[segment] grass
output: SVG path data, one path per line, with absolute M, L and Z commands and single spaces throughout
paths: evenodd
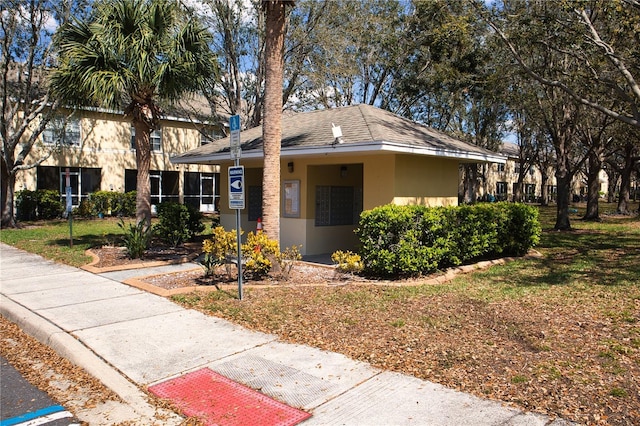
M 21 222 L 21 228 L 13 229 L 3 229 L 0 233 L 0 241 L 13 246 L 58 262 L 78 267 L 91 262 L 91 257 L 85 255 L 85 251 L 90 248 L 111 245 L 119 246 L 123 244 L 123 231 L 118 225 L 121 219 L 108 217 L 103 219 L 78 219 L 74 218 L 70 228 L 68 220 L 58 220 L 31 222 Z M 205 226 L 204 234 L 210 233 L 210 222 L 206 218 L 203 222 Z M 123 220 L 125 224 L 135 223 L 135 218 L 128 218 Z M 73 242 L 71 246 L 71 235 Z
M 17 229 L 3 229 L 0 233 L 0 241 L 29 252 L 35 253 L 52 260 L 74 266 L 81 266 L 86 264 L 92 259 L 84 254 L 86 249 L 107 244 L 120 244 L 120 239 L 123 231 L 118 227 L 118 219 L 108 218 L 110 219 L 74 219 L 70 228 L 68 220 L 60 220 L 22 223 L 23 228 Z M 73 246 L 71 246 L 71 235 L 73 240 Z
M 602 222 L 585 222 L 578 219 L 585 211 L 583 206 L 571 217 L 572 231 L 554 232 L 555 211 L 552 207 L 539 209 L 544 231 L 537 249 L 543 257 L 531 259 L 519 259 L 481 271 L 465 274 L 441 285 L 387 286 L 342 286 L 326 288 L 246 288 L 244 301 L 235 300 L 232 292 L 223 297 L 201 294 L 196 298 L 175 300 L 192 308 L 212 312 L 253 329 L 276 334 L 285 340 L 339 352 L 381 368 L 398 371 L 531 409 L 551 413 L 582 423 L 593 424 L 606 417 L 608 424 L 640 424 L 640 405 L 640 401 L 629 396 L 640 393 L 640 384 L 632 378 L 640 375 L 640 219 L 603 215 Z
M 301 287 L 246 288 L 243 301 L 238 301 L 233 291 L 188 294 L 174 297 L 177 303 L 225 318 L 256 330 L 278 334 L 283 340 L 338 352 L 381 368 L 409 374 L 479 395 L 493 398 L 528 409 L 555 414 L 580 423 L 595 424 L 606 418 L 606 424 L 640 424 L 640 380 L 640 273 L 640 218 L 604 216 L 602 222 L 585 222 L 578 220 L 585 208 L 578 206 L 578 213 L 571 216 L 572 231 L 558 232 L 552 230 L 555 219 L 555 208 L 540 208 L 540 218 L 544 231 L 537 249 L 543 257 L 531 259 L 519 259 L 481 271 L 460 275 L 451 281 L 438 285 L 389 286 L 381 285 L 351 285 L 320 287 Z M 74 221 L 74 247 L 70 249 L 68 223 L 64 221 L 36 224 L 17 230 L 2 230 L 0 240 L 51 259 L 74 265 L 85 264 L 84 249 L 118 239 L 121 232 L 115 220 Z

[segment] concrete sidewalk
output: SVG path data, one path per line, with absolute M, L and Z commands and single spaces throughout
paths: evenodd
M 499 402 L 485 400 L 410 376 L 378 370 L 365 363 L 353 360 L 339 354 L 278 341 L 277 336 L 250 331 L 224 320 L 180 307 L 166 299 L 137 289 L 110 278 L 52 262 L 0 243 L 0 313 L 74 363 L 80 365 L 131 404 L 139 415 L 139 424 L 152 424 L 153 410 L 138 387 L 150 386 L 205 367 L 294 407 L 310 412 L 313 416 L 301 424 L 309 425 L 565 425 L 569 422 L 502 406 Z M 161 424 L 178 424 L 180 419 L 170 415 Z

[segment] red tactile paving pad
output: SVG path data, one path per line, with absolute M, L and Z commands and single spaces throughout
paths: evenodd
M 309 413 L 293 408 L 216 373 L 208 368 L 204 368 L 177 378 L 149 387 L 149 391 L 161 398 L 170 400 L 188 416 L 198 417 L 208 425 L 230 426 L 235 425 L 247 426 L 252 425 L 268 426 L 273 425 L 283 426 L 296 424 L 310 417 Z

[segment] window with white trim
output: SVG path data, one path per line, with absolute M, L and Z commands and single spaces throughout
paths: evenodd
M 203 127 L 200 131 L 200 146 L 205 145 L 214 141 L 225 137 L 226 136 L 219 128 L 215 127 Z
M 49 145 L 80 146 L 81 142 L 81 134 L 80 121 L 78 118 L 66 120 L 62 118 L 53 118 L 46 126 L 42 134 L 43 142 Z
M 503 201 L 507 199 L 507 182 L 500 181 L 502 182 L 496 182 L 496 199 Z
M 161 129 L 156 129 L 151 132 L 150 138 L 150 147 L 152 152 L 162 152 L 162 133 Z M 135 127 L 131 126 L 131 149 L 136 150 L 135 137 Z

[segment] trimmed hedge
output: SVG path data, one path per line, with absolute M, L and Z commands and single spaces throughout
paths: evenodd
M 158 237 L 173 247 L 176 247 L 200 232 L 204 231 L 205 227 L 202 222 L 204 216 L 198 209 L 192 206 L 171 202 L 164 202 L 157 205 L 157 209 L 158 223 L 152 228 Z
M 61 200 L 59 192 L 54 190 L 38 190 L 34 191 L 28 190 L 21 190 L 16 193 L 16 216 L 18 220 L 25 221 L 54 219 L 62 216 L 65 206 Z
M 391 277 L 414 276 L 429 273 L 441 268 L 463 264 L 479 258 L 488 258 L 509 255 L 523 255 L 538 242 L 541 230 L 538 218 L 538 210 L 531 206 L 502 202 L 489 204 L 466 205 L 455 207 L 438 207 L 386 205 L 362 213 L 356 233 L 361 243 L 360 253 L 364 266 L 363 272 L 368 275 L 380 277 Z
M 84 217 L 95 217 L 101 214 L 104 216 L 113 216 L 124 217 L 122 216 L 133 217 L 136 213 L 136 191 L 132 191 L 124 193 L 113 191 L 97 191 L 90 194 L 89 197 L 82 200 L 79 207 L 74 210 L 74 214 Z

